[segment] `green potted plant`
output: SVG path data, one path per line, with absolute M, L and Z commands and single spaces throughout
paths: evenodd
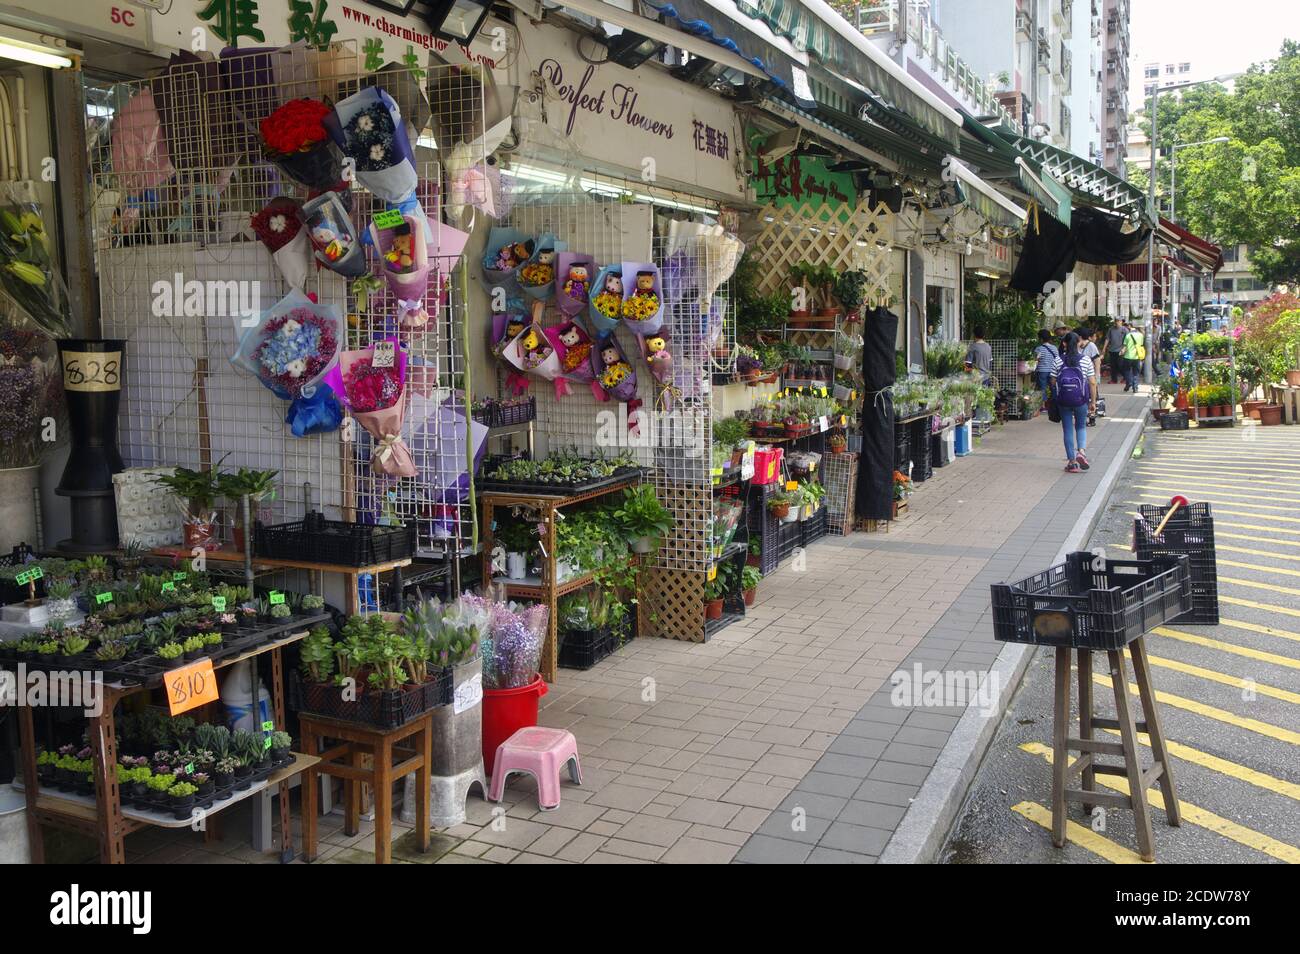
M 800 262 L 791 266 L 789 270 L 789 277 L 792 288 L 803 288 L 802 303 L 793 295 L 790 302 L 789 316 L 797 318 L 807 318 L 811 313 L 815 298 L 819 270 L 817 266 L 808 262 Z M 802 304 L 803 308 L 794 308 L 794 304 Z
M 184 543 L 187 548 L 198 546 L 213 550 L 220 545 L 213 542 L 216 517 L 214 502 L 221 490 L 221 474 L 214 470 L 194 470 L 177 466 L 173 473 L 158 476 L 153 479 L 172 492 L 182 503 L 182 515 Z
M 190 817 L 194 806 L 195 796 L 198 791 L 198 786 L 183 781 L 174 783 L 167 791 L 169 796 L 174 816 L 179 821 Z
M 503 523 L 495 532 L 496 537 L 505 550 L 507 577 L 514 580 L 522 579 L 527 575 L 528 561 L 538 539 L 532 524 L 522 520 L 516 520 Z
M 244 534 L 242 497 L 247 496 L 250 501 L 250 512 L 254 520 L 258 519 L 257 513 L 260 502 L 274 493 L 274 484 L 279 472 L 275 470 L 260 471 L 240 466 L 236 472 L 221 474 L 218 480 L 220 494 L 234 504 L 233 534 L 236 550 L 244 552 Z
M 652 552 L 662 538 L 672 529 L 674 522 L 671 514 L 659 501 L 652 485 L 643 483 L 625 491 L 621 504 L 613 513 L 634 553 L 644 554 Z
M 49 619 L 54 620 L 68 620 L 76 613 L 76 602 L 74 596 L 74 587 L 69 581 L 60 579 L 48 582 L 46 588 L 46 596 Z
M 790 493 L 786 491 L 777 491 L 769 497 L 766 504 L 768 509 L 775 518 L 783 522 L 793 522 L 790 516 L 793 500 Z
M 746 565 L 741 572 L 741 587 L 745 606 L 752 606 L 755 602 L 757 587 L 762 578 L 759 570 L 755 566 Z
M 723 613 L 725 590 L 723 574 L 720 570 L 713 580 L 706 580 L 704 588 L 704 595 L 705 617 L 706 621 L 719 619 Z
M 818 313 L 821 318 L 833 318 L 837 315 L 838 311 L 835 295 L 839 276 L 835 268 L 828 263 L 824 263 L 814 267 L 811 278 L 818 293 L 819 309 Z

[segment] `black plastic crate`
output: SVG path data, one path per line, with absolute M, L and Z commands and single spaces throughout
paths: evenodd
M 765 577 L 777 568 L 781 557 L 779 553 L 779 528 L 783 525 L 767 510 L 767 501 L 780 485 L 775 484 L 751 486 L 748 494 L 745 518 L 750 539 L 759 539 L 761 548 L 759 570 Z
M 1014 584 L 999 583 L 991 586 L 995 638 L 1002 641 L 1096 650 L 1118 650 L 1156 626 L 1162 625 L 1193 609 L 1188 559 L 1182 556 L 1132 561 L 1110 561 L 1087 551 L 1068 554 L 1066 561 Z
M 397 690 L 364 690 L 353 700 L 343 699 L 343 689 L 329 684 L 305 683 L 296 671 L 290 675 L 291 704 L 296 710 L 336 720 L 375 726 L 384 729 L 398 728 L 426 712 L 426 685 L 410 686 Z
M 894 469 L 906 473 L 912 454 L 909 425 L 903 424 L 896 424 L 894 438 Z
M 1189 417 L 1187 411 L 1170 411 L 1163 415 L 1160 420 L 1160 426 L 1162 430 L 1185 430 L 1189 429 Z
M 1181 555 L 1188 556 L 1193 597 L 1193 609 L 1173 621 L 1186 624 L 1216 625 L 1219 621 L 1216 554 L 1212 511 L 1210 503 L 1194 503 L 1178 509 L 1157 539 L 1153 533 L 1170 508 L 1163 506 L 1143 505 L 1139 507 L 1139 518 L 1134 521 L 1135 557 L 1144 560 Z
M 586 670 L 591 668 L 610 654 L 616 645 L 614 636 L 607 627 L 596 629 L 562 629 L 559 638 L 558 666 L 565 668 Z
M 801 545 L 806 547 L 827 534 L 827 509 L 823 506 L 816 511 L 813 516 L 800 522 L 801 538 Z
M 312 513 L 302 520 L 270 526 L 258 522 L 255 526 L 255 555 L 267 558 L 352 566 L 366 566 L 415 556 L 416 528 L 413 522 L 401 527 L 352 523 L 325 519 L 320 513 Z
M 503 427 L 526 423 L 535 419 L 536 415 L 536 396 L 530 396 L 526 401 L 519 404 L 507 407 L 495 402 L 491 403 L 487 407 L 471 412 L 474 420 L 491 428 Z
M 778 522 L 777 541 L 777 562 L 784 560 L 793 554 L 794 550 L 803 545 L 803 534 L 800 521 Z
M 920 483 L 932 477 L 931 452 L 931 419 L 927 417 L 913 422 L 910 426 L 911 432 L 909 442 L 911 450 L 912 468 L 911 476 L 914 483 Z

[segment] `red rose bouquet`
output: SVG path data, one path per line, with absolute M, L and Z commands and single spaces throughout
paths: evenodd
M 314 189 L 325 189 L 336 185 L 341 178 L 341 163 L 330 145 L 323 119 L 331 113 L 330 107 L 319 101 L 305 98 L 289 101 L 260 122 L 260 131 L 267 158 L 294 180 Z

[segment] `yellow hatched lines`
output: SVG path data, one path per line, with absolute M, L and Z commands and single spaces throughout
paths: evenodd
M 1161 626 L 1153 629 L 1153 633 L 1180 641 L 1278 666 L 1300 670 L 1300 660 L 1276 654 L 1224 642 L 1197 634 L 1189 633 L 1167 627 Z M 1294 638 L 1296 634 L 1289 634 Z
M 1227 627 L 1240 629 L 1261 634 L 1294 641 L 1300 641 L 1300 633 L 1242 621 L 1230 620 L 1220 617 L 1219 625 Z M 1249 604 L 1261 609 L 1268 609 L 1271 604 Z
M 1287 690 L 1261 684 L 1249 679 L 1229 675 L 1175 660 L 1156 656 L 1149 656 L 1152 665 L 1243 690 L 1249 689 L 1260 695 L 1278 699 L 1293 704 L 1300 705 L 1300 694 Z
M 1272 551 L 1241 547 L 1219 543 L 1217 538 L 1222 537 L 1237 539 L 1258 540 L 1258 538 L 1250 537 L 1245 535 L 1216 533 L 1216 550 L 1253 555 L 1291 562 L 1300 562 L 1300 556 L 1277 553 Z M 1261 541 L 1268 542 L 1281 543 L 1285 545 L 1284 541 Z
M 1154 694 L 1159 703 L 1190 712 L 1280 741 L 1295 745 L 1300 745 L 1300 733 L 1281 727 L 1246 717 L 1172 693 L 1158 691 Z M 1109 688 L 1111 683 L 1108 675 L 1093 673 L 1094 682 L 1103 687 Z M 1129 683 L 1130 694 L 1136 695 L 1138 690 L 1135 683 Z
M 1246 502 L 1246 495 L 1226 494 L 1215 492 L 1194 492 L 1198 498 L 1207 499 L 1212 504 L 1224 502 L 1216 499 L 1226 497 L 1230 506 L 1244 507 L 1288 513 L 1296 512 L 1298 506 L 1279 506 Z M 1144 498 L 1154 498 L 1168 503 L 1169 495 L 1188 493 L 1188 487 L 1148 485 L 1133 485 L 1141 489 L 1164 490 L 1166 494 L 1138 494 Z M 1254 496 L 1253 499 L 1274 499 L 1271 497 L 1264 497 Z M 1264 517 L 1264 514 L 1249 514 L 1258 517 Z
M 1275 604 L 1253 601 L 1230 596 L 1220 593 L 1219 598 L 1220 605 L 1226 603 L 1300 618 L 1300 610 Z
M 1243 484 L 1288 487 L 1296 487 L 1295 477 L 1288 478 L 1281 475 L 1273 475 L 1278 479 L 1264 478 L 1256 471 L 1239 471 L 1226 468 L 1204 468 L 1184 467 L 1174 471 L 1167 468 L 1145 467 L 1140 466 L 1134 469 L 1136 473 L 1148 479 L 1168 479 L 1172 478 L 1197 483 L 1214 483 L 1236 488 Z
M 1247 487 L 1254 489 L 1278 487 L 1290 489 L 1278 491 L 1283 495 L 1292 496 L 1291 490 L 1297 486 L 1296 480 L 1267 481 L 1227 474 L 1191 474 L 1179 472 L 1140 470 L 1136 473 L 1139 479 L 1164 483 L 1179 482 L 1195 488 L 1207 487 L 1209 493 L 1221 490 L 1234 491 Z
M 1300 535 L 1300 530 L 1296 530 L 1279 527 L 1241 523 L 1221 520 L 1220 517 L 1225 514 L 1261 518 L 1268 518 L 1267 515 L 1261 514 L 1244 513 L 1218 509 L 1216 504 L 1214 515 L 1217 535 L 1219 527 L 1226 526 L 1242 529 L 1258 530 L 1272 533 L 1291 534 Z M 1123 502 L 1131 506 L 1137 506 L 1141 501 L 1129 500 Z M 1136 518 L 1140 515 L 1137 511 L 1128 511 L 1129 515 Z M 1246 539 L 1266 539 L 1264 538 L 1242 537 Z M 1290 541 L 1268 541 L 1281 543 Z
M 1250 588 L 1261 589 L 1291 595 L 1300 596 L 1300 589 L 1274 584 L 1223 576 L 1218 576 L 1219 583 L 1229 583 Z
M 1282 492 L 1278 492 L 1267 494 L 1245 494 L 1235 490 L 1204 489 L 1207 485 L 1197 481 L 1190 492 L 1198 497 L 1222 497 L 1234 500 L 1276 500 L 1280 498 L 1296 497 L 1300 496 Z M 1168 491 L 1172 494 L 1177 493 L 1189 493 L 1186 484 L 1181 487 L 1177 484 L 1166 481 L 1159 483 L 1136 483 L 1132 486 L 1145 489 Z M 1258 506 L 1254 504 L 1241 504 L 1245 506 Z
M 1077 845 L 1113 863 L 1120 864 L 1140 864 L 1144 863 L 1138 854 L 1115 843 L 1094 832 L 1089 828 L 1067 819 L 1066 828 L 1069 842 Z M 1052 827 L 1052 816 L 1050 810 L 1037 803 L 1026 801 L 1013 806 L 1012 811 L 1050 831 Z
M 1211 500 L 1215 507 L 1216 525 L 1220 514 L 1282 521 L 1291 524 L 1300 524 L 1300 518 L 1280 516 L 1269 513 L 1225 509 L 1221 509 L 1218 502 Z M 1141 498 L 1160 501 L 1164 504 L 1168 504 L 1169 496 L 1160 494 L 1137 494 Z M 1284 530 L 1278 528 L 1258 525 L 1252 529 L 1263 529 L 1272 532 L 1281 532 L 1288 533 L 1300 531 Z M 1228 506 L 1252 507 L 1262 509 L 1264 505 L 1244 503 L 1233 503 Z M 1288 512 L 1295 512 L 1297 508 L 1291 507 L 1271 507 L 1267 509 Z M 1238 524 L 1229 524 L 1235 526 L 1242 526 Z M 1135 500 L 1129 503 L 1137 503 Z
M 1259 851 L 1273 858 L 1291 864 L 1300 863 L 1300 849 L 1232 821 L 1181 799 L 1178 803 L 1182 820 L 1218 834 L 1246 847 Z M 1131 790 L 1127 778 L 1099 775 L 1095 780 L 1102 785 L 1125 795 L 1129 795 Z M 1029 754 L 1039 756 L 1052 765 L 1054 753 L 1050 747 L 1041 743 L 1032 742 L 1021 744 L 1019 748 Z M 1146 796 L 1153 807 L 1163 805 L 1163 795 L 1156 789 L 1149 789 Z M 1115 849 L 1124 850 L 1112 842 Z M 1048 827 L 1050 827 L 1050 813 L 1048 813 Z M 1068 760 L 1072 763 L 1076 760 L 1072 757 Z
M 1300 801 L 1300 784 L 1293 783 L 1177 742 L 1166 740 L 1165 746 L 1171 756 L 1206 769 L 1296 801 Z M 1149 737 L 1144 733 L 1139 733 L 1138 742 L 1146 747 L 1150 745 Z M 1119 731 L 1106 729 L 1107 733 L 1119 737 Z
M 1247 563 L 1231 560 L 1216 558 L 1216 566 L 1225 566 L 1265 573 L 1269 573 L 1289 576 L 1300 577 L 1300 570 L 1262 566 L 1257 564 Z

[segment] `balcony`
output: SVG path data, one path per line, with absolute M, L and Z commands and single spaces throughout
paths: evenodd
M 1037 52 L 1037 65 L 1039 70 L 1045 72 L 1050 72 L 1051 62 L 1051 46 L 1045 28 L 1040 27 L 1038 31 L 1038 37 L 1036 46 Z

